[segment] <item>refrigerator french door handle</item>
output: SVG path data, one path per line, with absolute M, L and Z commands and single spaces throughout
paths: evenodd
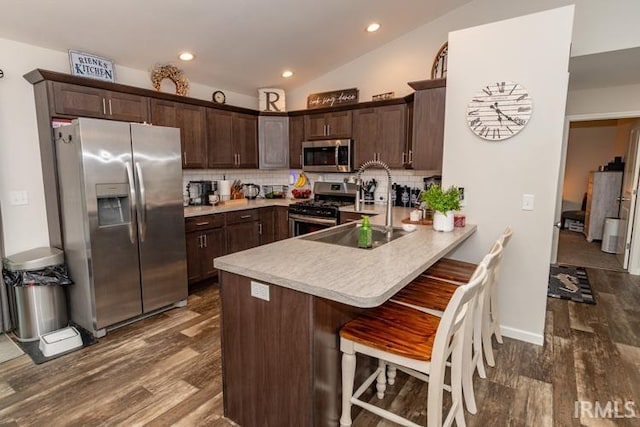
M 124 162 L 125 165 L 129 187 L 129 200 L 130 213 L 129 230 L 129 235 L 131 243 L 134 244 L 136 243 L 136 231 L 134 227 L 134 221 L 136 217 L 136 209 L 137 205 L 136 200 L 136 194 L 134 184 L 134 180 L 132 168 L 130 162 Z
M 140 214 L 138 220 L 138 224 L 140 239 L 141 242 L 144 242 L 146 238 L 147 225 L 146 220 L 146 192 L 142 168 L 140 163 L 136 161 L 135 166 L 139 185 L 140 205 Z

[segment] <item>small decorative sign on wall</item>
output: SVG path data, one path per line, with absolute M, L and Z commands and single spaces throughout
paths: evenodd
M 282 112 L 286 111 L 285 96 L 285 92 L 283 89 L 267 88 L 258 89 L 259 95 L 259 110 L 265 112 Z
M 383 93 L 375 95 L 372 96 L 372 101 L 379 101 L 391 99 L 394 97 L 394 92 L 385 92 L 387 93 Z
M 111 82 L 115 82 L 115 74 L 113 64 L 111 60 L 90 54 L 72 50 L 69 50 L 69 56 L 71 71 L 71 75 L 84 77 Z
M 346 89 L 314 94 L 309 95 L 307 101 L 307 108 L 311 109 L 337 106 L 340 105 L 358 104 L 359 99 L 359 90 L 355 87 L 350 89 Z

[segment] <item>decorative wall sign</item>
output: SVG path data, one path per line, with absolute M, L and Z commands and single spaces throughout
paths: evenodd
M 515 82 L 507 81 L 501 81 L 489 84 L 479 91 L 470 101 L 467 108 L 467 123 L 473 133 L 484 139 L 492 141 L 500 141 L 512 137 L 521 131 L 531 118 L 532 110 L 532 100 L 527 90 L 521 85 Z
M 84 77 L 111 82 L 115 82 L 115 75 L 113 63 L 111 60 L 90 54 L 72 50 L 68 50 L 71 70 L 71 75 Z
M 447 73 L 447 68 L 448 46 L 448 42 L 445 42 L 441 47 L 435 57 L 432 65 L 431 74 L 431 79 L 445 78 Z
M 259 110 L 266 112 L 282 112 L 286 111 L 285 98 L 285 92 L 283 89 L 267 88 L 258 89 L 259 95 Z
M 307 101 L 307 108 L 310 109 L 329 107 L 340 105 L 358 104 L 359 96 L 359 90 L 355 87 L 350 89 L 346 89 L 314 94 L 309 95 Z
M 161 87 L 161 82 L 166 78 L 170 79 L 176 86 L 176 94 L 182 96 L 186 96 L 188 91 L 189 85 L 188 79 L 184 76 L 182 71 L 175 66 L 171 65 L 156 65 L 151 72 L 151 79 L 153 87 L 156 91 L 160 91 Z
M 384 100 L 391 99 L 393 98 L 395 93 L 393 92 L 386 92 L 388 93 L 384 93 L 375 95 L 372 96 L 372 101 L 380 101 Z

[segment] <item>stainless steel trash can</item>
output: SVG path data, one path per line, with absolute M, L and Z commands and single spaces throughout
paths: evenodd
M 67 326 L 68 321 L 65 292 L 62 286 L 55 284 L 48 284 L 44 285 L 33 283 L 23 283 L 9 287 L 11 313 L 17 339 L 21 341 L 37 341 L 43 334 L 57 330 Z M 4 268 L 10 272 L 34 272 L 53 266 L 64 264 L 64 252 L 58 248 L 42 247 L 19 253 L 4 258 Z
M 616 218 L 606 218 L 603 230 L 603 235 L 601 247 L 601 251 L 609 253 L 616 253 L 618 243 L 619 235 L 619 231 L 620 219 Z

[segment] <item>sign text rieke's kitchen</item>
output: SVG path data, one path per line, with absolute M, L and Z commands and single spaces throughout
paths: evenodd
M 115 82 L 115 76 L 113 68 L 113 61 L 93 55 L 77 51 L 69 50 L 69 54 L 71 70 L 72 75 L 91 78 L 111 82 Z

